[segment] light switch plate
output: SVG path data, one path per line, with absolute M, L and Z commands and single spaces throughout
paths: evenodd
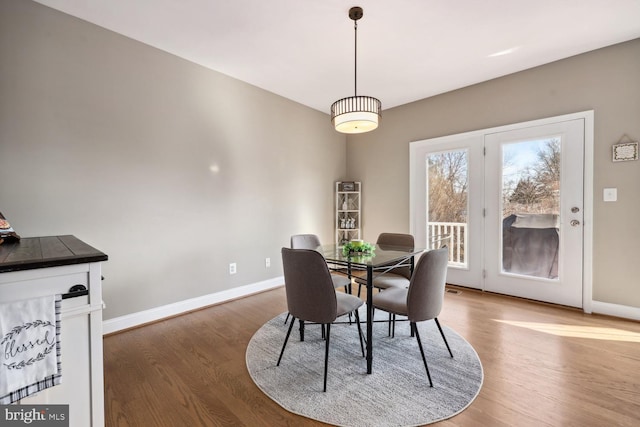
M 605 188 L 603 191 L 603 201 L 608 202 L 613 202 L 617 201 L 617 188 Z

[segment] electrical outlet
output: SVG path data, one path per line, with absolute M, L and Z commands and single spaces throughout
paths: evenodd
M 236 265 L 236 263 L 230 263 L 229 266 L 229 274 L 231 275 L 236 274 L 237 270 Z
M 271 264 L 270 258 L 266 257 L 268 258 L 265 258 L 265 267 L 268 268 L 272 265 Z

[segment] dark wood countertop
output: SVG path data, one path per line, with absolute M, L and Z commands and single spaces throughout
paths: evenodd
M 19 242 L 4 243 L 0 245 L 0 273 L 13 271 L 34 269 L 93 262 L 108 261 L 108 256 L 102 252 L 83 242 L 72 235 L 64 235 L 62 236 L 55 236 L 22 238 Z

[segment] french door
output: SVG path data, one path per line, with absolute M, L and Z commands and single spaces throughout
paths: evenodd
M 426 246 L 441 241 L 449 246 L 450 260 L 447 282 L 500 293 L 582 308 L 584 296 L 584 218 L 585 212 L 584 193 L 585 127 L 592 127 L 592 113 L 588 112 L 415 142 L 411 144 L 411 228 L 418 244 Z

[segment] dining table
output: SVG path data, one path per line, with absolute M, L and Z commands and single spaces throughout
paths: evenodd
M 376 244 L 372 251 L 365 253 L 343 251 L 343 245 L 332 244 L 319 246 L 315 249 L 322 254 L 331 269 L 347 274 L 351 278 L 364 283 L 367 289 L 366 302 L 366 348 L 367 374 L 372 374 L 373 352 L 373 317 L 374 313 L 372 299 L 374 278 L 386 273 L 395 268 L 408 266 L 413 271 L 415 257 L 427 249 L 419 248 Z M 356 272 L 366 272 L 364 277 L 359 276 Z

